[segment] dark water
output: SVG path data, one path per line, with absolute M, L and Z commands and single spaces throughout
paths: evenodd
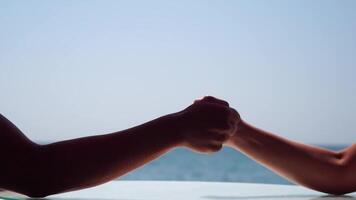
M 205 155 L 197 154 L 185 149 L 177 149 L 146 165 L 120 178 L 122 180 L 178 180 L 201 181 L 245 182 L 258 183 L 292 184 L 264 167 L 256 163 L 252 160 L 244 155 L 230 148 L 225 148 L 221 151 L 212 155 Z M 324 146 L 324 147 L 335 150 L 344 148 L 344 146 Z

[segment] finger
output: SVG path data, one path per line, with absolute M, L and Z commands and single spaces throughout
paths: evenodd
M 214 122 L 210 122 L 205 125 L 205 127 L 209 130 L 214 132 L 225 133 L 231 130 L 234 126 L 234 124 L 229 121 L 225 120 L 215 120 Z
M 208 143 L 212 141 L 219 141 L 224 140 L 227 136 L 228 138 L 228 134 L 226 133 L 222 133 L 221 131 L 217 130 L 213 130 L 209 129 L 209 130 L 202 131 L 199 135 L 202 139 Z
M 229 105 L 229 103 L 228 102 L 221 99 L 216 98 L 211 96 L 206 96 L 201 100 L 206 102 L 213 103 L 223 105 L 228 107 Z
M 223 145 L 221 143 L 219 144 L 209 144 L 205 145 L 205 147 L 207 151 L 207 153 L 212 153 L 220 151 L 222 149 Z
M 231 111 L 229 107 L 219 105 L 210 103 L 203 103 L 205 104 L 196 105 L 195 108 L 200 109 L 199 111 L 203 113 L 201 116 L 200 123 L 206 128 L 214 128 L 221 129 L 225 130 L 230 128 L 230 119 Z
M 196 102 L 194 103 L 205 103 L 203 102 L 208 103 L 218 104 L 220 105 L 227 106 L 228 108 L 229 104 L 227 101 L 226 101 L 216 98 L 212 96 L 206 96 L 202 98 L 202 99 L 194 101 Z
M 229 133 L 231 133 L 230 135 L 236 134 L 234 133 L 237 131 L 238 125 L 241 119 L 240 120 L 240 116 L 239 114 L 235 109 L 231 108 L 230 107 L 231 112 L 229 118 L 229 123 L 232 131 Z
M 221 143 L 229 139 L 230 136 L 231 135 L 226 132 L 221 132 L 221 131 L 219 132 L 211 132 L 210 134 L 210 138 L 212 142 Z
M 217 111 L 213 116 L 215 117 L 211 120 L 210 124 L 212 129 L 214 129 L 217 131 L 230 131 L 236 128 L 240 120 L 238 115 L 236 111 L 229 108 L 227 108 L 227 112 L 223 111 L 219 113 Z
M 235 134 L 235 133 L 237 129 L 237 127 L 232 127 L 226 130 L 214 130 L 221 136 L 217 136 L 214 138 L 218 138 L 215 140 L 225 141 Z
M 230 115 L 233 121 L 234 120 L 235 122 L 239 122 L 241 118 L 239 113 L 233 108 L 230 108 Z

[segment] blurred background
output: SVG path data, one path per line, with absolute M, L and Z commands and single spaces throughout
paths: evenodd
M 209 94 L 226 100 L 239 111 L 243 119 L 257 126 L 294 140 L 324 146 L 328 148 L 339 149 L 356 140 L 356 117 L 356 37 L 356 1 L 348 0 L 339 1 L 333 0 L 264 1 L 260 0 L 250 1 L 190 1 L 186 0 L 174 1 L 103 1 L 0 1 L 0 112 L 14 123 L 32 140 L 43 143 L 111 132 L 128 128 L 166 114 L 182 110 L 196 99 Z M 289 183 L 232 149 L 226 149 L 213 156 L 198 155 L 181 148 L 124 177 L 124 179 L 229 181 L 277 183 Z

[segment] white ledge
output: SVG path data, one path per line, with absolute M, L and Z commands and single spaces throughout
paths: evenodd
M 87 199 L 104 200 L 273 200 L 330 200 L 334 199 L 343 200 L 341 199 L 349 200 L 356 199 L 356 193 L 351 194 L 347 197 L 331 197 L 325 198 L 325 194 L 310 190 L 299 186 L 287 185 L 259 184 L 218 182 L 198 182 L 176 181 L 114 181 L 95 187 L 83 190 L 65 193 L 48 197 L 47 199 L 56 200 L 83 200 Z M 25 199 L 25 197 L 21 195 L 4 191 L 0 193 L 0 199 Z

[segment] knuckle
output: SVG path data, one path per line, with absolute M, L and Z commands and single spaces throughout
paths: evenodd
M 238 119 L 240 119 L 240 115 L 237 111 L 236 109 L 232 108 L 230 108 L 231 112 L 233 118 Z
M 193 101 L 193 104 L 196 104 L 200 102 L 202 100 L 197 99 Z
M 205 95 L 203 99 L 208 100 L 215 100 L 216 98 L 212 96 L 208 95 L 206 97 Z

